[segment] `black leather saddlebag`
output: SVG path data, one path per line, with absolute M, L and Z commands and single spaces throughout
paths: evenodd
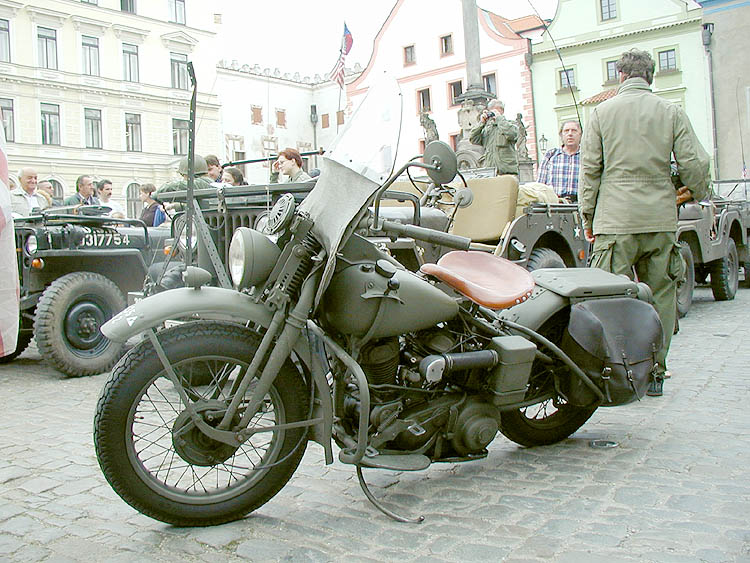
M 600 406 L 614 406 L 626 404 L 642 397 L 647 389 L 655 362 L 656 354 L 662 344 L 662 328 L 657 312 L 651 305 L 633 298 L 612 298 L 587 301 L 575 304 L 571 309 L 570 321 L 563 337 L 561 348 L 591 379 L 605 396 Z M 559 382 L 560 388 L 570 404 L 581 406 L 591 405 L 597 401 L 595 393 L 577 376 L 571 373 L 567 379 Z

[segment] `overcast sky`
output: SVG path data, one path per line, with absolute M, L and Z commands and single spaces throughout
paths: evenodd
M 348 68 L 358 62 L 363 68 L 370 59 L 374 39 L 395 4 L 395 0 L 285 0 L 281 2 L 224 0 L 219 0 L 223 20 L 220 42 L 224 45 L 222 57 L 230 61 L 236 59 L 239 63 L 280 69 L 283 74 L 299 72 L 301 76 L 319 74 L 323 76 L 331 70 L 337 60 L 345 21 L 353 37 L 354 43 L 346 61 Z M 558 0 L 477 0 L 478 6 L 508 18 L 519 17 L 533 13 L 532 4 L 543 18 L 553 18 Z M 432 0 L 436 9 L 445 2 L 460 2 L 460 0 Z

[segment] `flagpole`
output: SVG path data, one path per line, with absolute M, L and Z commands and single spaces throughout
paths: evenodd
M 339 88 L 337 108 L 336 118 L 337 124 L 337 134 L 338 134 L 340 126 L 338 115 L 341 110 L 340 106 L 341 102 L 341 96 L 343 88 L 343 78 L 342 83 Z M 340 47 L 340 52 L 339 61 L 343 57 L 345 45 L 345 31 L 341 38 Z M 345 70 L 342 67 L 342 77 Z M 344 21 L 344 30 L 346 30 L 346 25 Z M 343 60 L 342 63 L 343 66 Z

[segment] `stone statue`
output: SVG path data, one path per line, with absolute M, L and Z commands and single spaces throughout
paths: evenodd
M 428 144 L 433 141 L 439 139 L 439 136 L 436 124 L 433 119 L 432 120 L 427 112 L 420 112 L 420 124 L 423 128 L 425 133 L 425 144 Z
M 522 120 L 522 114 L 518 112 L 516 119 L 516 123 L 518 130 L 518 138 L 516 142 L 516 148 L 519 161 L 529 159 L 529 153 L 526 145 L 527 135 L 527 130 Z

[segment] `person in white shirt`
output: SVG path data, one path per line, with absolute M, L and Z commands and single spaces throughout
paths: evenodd
M 101 204 L 112 209 L 108 215 L 115 218 L 125 218 L 126 216 L 124 209 L 119 203 L 111 199 L 112 195 L 112 185 L 111 181 L 107 179 L 103 179 L 98 183 L 99 199 Z
M 49 207 L 49 201 L 37 192 L 37 172 L 28 166 L 20 170 L 18 174 L 20 187 L 10 193 L 11 197 L 12 212 L 19 216 L 30 216 L 33 209 L 38 209 L 42 210 Z

